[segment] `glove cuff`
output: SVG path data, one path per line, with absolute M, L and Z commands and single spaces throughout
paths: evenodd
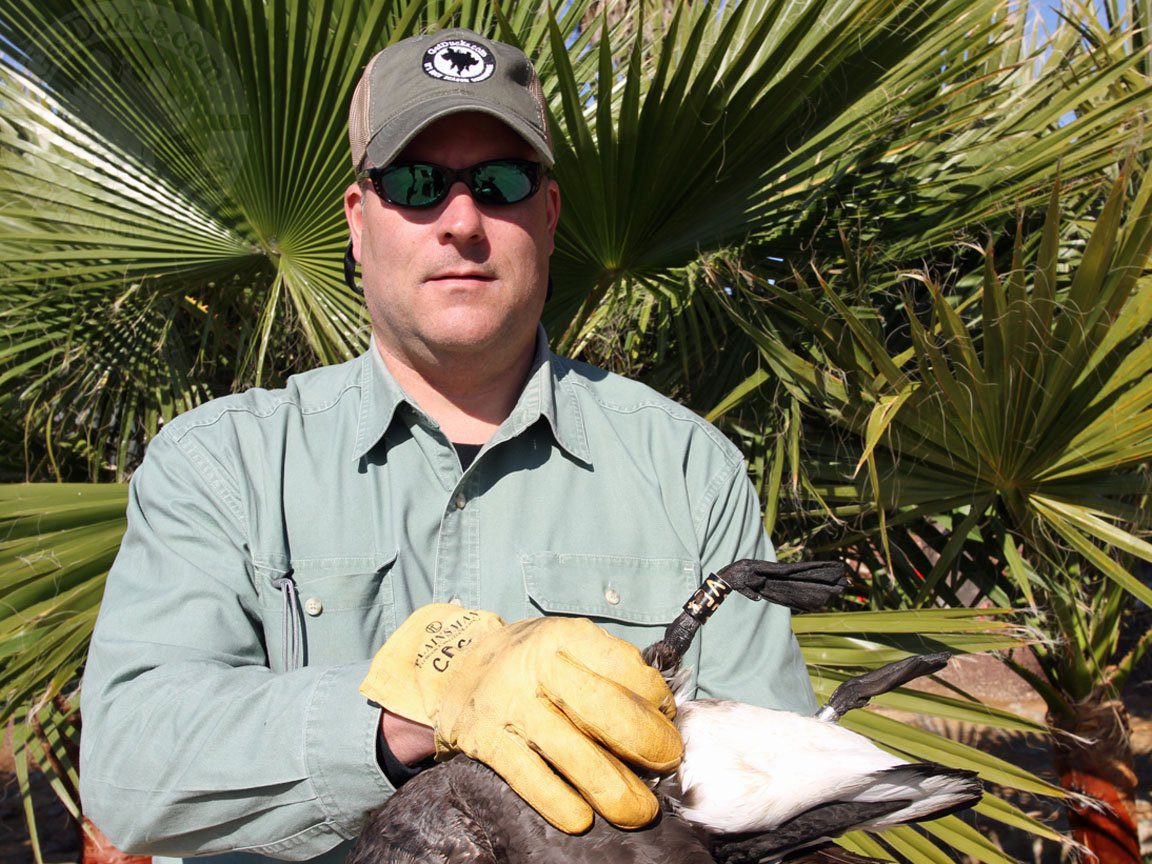
M 359 687 L 359 692 L 391 713 L 433 727 L 441 695 L 458 657 L 466 653 L 473 643 L 484 635 L 505 626 L 501 618 L 493 613 L 480 610 L 464 609 L 452 604 L 440 603 L 421 606 L 405 620 L 375 655 L 367 675 Z

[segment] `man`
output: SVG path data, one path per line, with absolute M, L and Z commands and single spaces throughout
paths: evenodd
M 402 41 L 373 58 L 354 96 L 349 129 L 357 180 L 344 194 L 353 257 L 360 262 L 374 341 L 360 359 L 293 377 L 281 391 L 255 390 L 209 403 L 168 423 L 132 481 L 127 534 L 106 588 L 83 689 L 83 797 L 86 810 L 120 847 L 162 856 L 210 855 L 209 861 L 341 860 L 365 817 L 436 748 L 465 750 L 475 728 L 505 728 L 522 695 L 490 697 L 524 684 L 517 670 L 467 685 L 487 699 L 485 723 L 445 721 L 441 695 L 458 692 L 465 668 L 446 689 L 427 682 L 420 633 L 435 637 L 478 609 L 492 632 L 474 645 L 493 669 L 524 639 L 499 620 L 581 615 L 636 646 L 653 642 L 703 575 L 739 558 L 771 555 L 739 451 L 701 419 L 643 386 L 550 354 L 540 323 L 560 203 L 541 90 L 529 61 L 511 47 L 459 29 Z M 722 608 L 687 658 L 698 669 L 700 693 L 801 710 L 816 706 L 783 608 L 731 602 Z M 668 761 L 660 700 L 623 643 L 565 631 L 557 640 L 598 683 L 566 692 L 605 693 L 563 730 L 562 751 L 641 764 Z M 574 780 L 580 795 L 538 764 L 533 782 L 612 814 L 616 804 Z M 551 759 L 549 731 L 521 747 Z M 628 753 L 636 738 L 662 741 L 649 752 Z M 567 616 L 536 628 L 558 633 Z M 624 771 L 607 795 L 629 788 Z M 369 663 L 381 645 L 382 671 Z

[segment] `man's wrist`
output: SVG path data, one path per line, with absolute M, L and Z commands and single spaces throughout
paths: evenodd
M 398 763 L 411 767 L 423 762 L 433 756 L 435 752 L 434 734 L 431 727 L 405 718 L 383 709 L 378 730 L 378 740 L 386 751 L 396 759 Z

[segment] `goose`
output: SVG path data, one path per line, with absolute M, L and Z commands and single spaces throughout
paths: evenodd
M 846 588 L 843 564 L 819 562 L 788 564 L 744 559 L 708 576 L 658 642 L 643 651 L 644 660 L 663 674 L 677 700 L 676 724 L 686 748 L 677 772 L 651 780 L 662 807 L 655 821 L 641 830 L 623 831 L 597 816 L 589 831 L 570 836 L 548 824 L 488 767 L 461 755 L 418 774 L 369 817 L 346 864 L 589 864 L 606 861 L 633 864 L 745 864 L 783 861 L 853 864 L 876 861 L 837 847 L 831 839 L 854 829 L 876 830 L 942 816 L 975 805 L 983 791 L 975 772 L 930 763 L 913 763 L 885 752 L 866 738 L 836 724 L 843 714 L 904 683 L 942 668 L 949 661 L 946 653 L 905 658 L 842 683 L 814 717 L 727 700 L 688 698 L 690 673 L 680 662 L 698 629 L 733 590 L 753 600 L 765 599 L 802 611 L 816 611 Z

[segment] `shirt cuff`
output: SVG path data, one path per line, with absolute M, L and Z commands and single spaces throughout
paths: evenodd
M 327 822 L 342 836 L 348 839 L 356 837 L 370 813 L 381 805 L 395 790 L 376 758 L 380 710 L 358 692 L 358 686 L 368 672 L 369 660 L 360 663 L 337 666 L 326 671 L 316 683 L 308 707 L 304 735 L 306 764 Z

